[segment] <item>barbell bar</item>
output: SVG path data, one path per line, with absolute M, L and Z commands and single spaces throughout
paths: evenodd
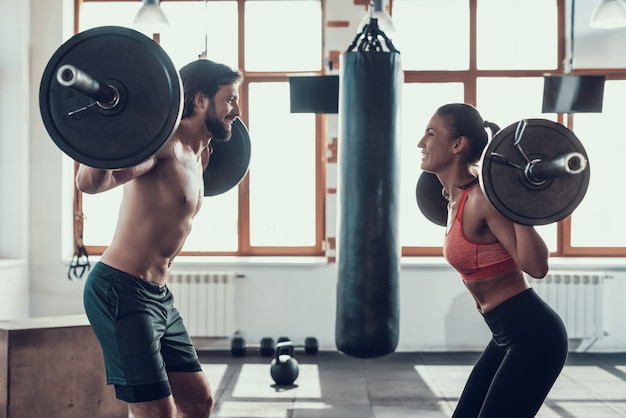
M 61 65 L 57 72 L 57 81 L 63 86 L 72 88 L 81 93 L 95 100 L 97 105 L 104 109 L 111 109 L 118 105 L 120 101 L 120 93 L 114 86 L 97 81 L 83 71 L 71 65 Z

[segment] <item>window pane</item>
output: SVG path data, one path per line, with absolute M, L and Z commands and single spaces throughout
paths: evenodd
M 107 245 L 111 242 L 116 225 L 119 208 L 122 196 L 122 186 L 103 193 L 94 195 L 86 194 L 82 194 L 82 208 L 84 217 L 83 228 L 84 229 L 83 236 L 84 245 Z
M 494 122 L 503 128 L 522 119 L 537 118 L 556 120 L 556 114 L 542 114 L 543 82 L 543 77 L 510 78 L 505 77 L 477 78 L 477 107 L 484 119 Z
M 160 37 L 160 44 L 178 68 L 198 58 L 205 50 L 205 35 L 207 39 L 206 46 L 208 59 L 237 67 L 238 61 L 237 3 L 232 0 L 204 2 L 192 1 L 161 2 L 161 7 L 167 18 L 170 26 Z M 86 2 L 81 5 L 80 20 L 80 31 L 99 26 L 112 25 L 128 27 L 134 29 L 133 20 L 141 5 L 134 2 Z
M 245 2 L 245 71 L 320 71 L 322 64 L 322 27 L 321 4 L 320 0 L 273 0 L 253 1 Z
M 402 99 L 402 139 L 400 217 L 400 243 L 406 247 L 437 247 L 443 245 L 444 228 L 433 223 L 426 219 L 417 206 L 415 191 L 420 174 L 421 152 L 417 144 L 422 137 L 429 121 L 438 107 L 446 103 L 463 101 L 463 83 L 408 83 L 403 86 Z
M 397 35 L 393 40 L 394 44 L 402 54 L 402 65 L 404 70 L 463 70 L 469 68 L 469 0 L 393 0 L 392 19 L 396 28 Z
M 182 251 L 236 251 L 238 247 L 237 222 L 238 217 L 237 206 L 237 187 L 221 195 L 204 198 L 203 205 L 193 222 L 193 229 L 184 246 Z M 93 195 L 83 194 L 84 231 L 84 245 L 107 245 L 111 242 L 116 224 L 119 205 L 122 197 L 122 187 L 117 188 L 100 194 Z
M 584 199 L 572 215 L 571 244 L 576 247 L 626 247 L 626 237 L 623 233 L 626 229 L 626 225 L 622 204 L 615 204 L 615 187 L 622 183 L 616 176 L 623 165 L 623 157 L 624 141 L 623 136 L 624 116 L 623 103 L 626 96 L 626 81 L 610 80 L 605 82 L 603 113 L 576 114 L 574 118 L 574 131 L 587 151 L 591 173 L 589 186 Z
M 83 227 L 84 231 L 84 245 L 107 245 L 111 242 L 117 221 L 117 216 L 122 196 L 122 187 L 120 187 L 103 193 L 94 195 L 82 194 L 82 206 L 84 217 Z M 128 27 L 132 28 L 134 18 L 141 5 L 127 2 L 86 2 L 81 4 L 79 30 L 83 31 L 96 27 L 110 25 Z
M 134 18 L 142 4 L 131 2 L 121 2 L 83 2 L 80 7 L 79 31 L 83 31 L 94 27 L 112 25 L 132 28 Z
M 537 118 L 555 120 L 556 114 L 541 114 L 543 91 L 543 77 L 533 78 L 477 78 L 477 107 L 484 119 L 495 123 L 504 128 L 523 119 Z M 557 224 L 553 224 L 537 227 L 536 229 L 545 241 L 550 251 L 553 252 L 557 250 Z
M 238 189 L 236 187 L 223 194 L 210 197 L 205 197 L 201 209 L 194 219 L 192 231 L 183 247 L 183 251 L 237 251 L 238 247 Z
M 529 69 L 557 69 L 557 49 L 557 0 L 479 0 L 477 4 L 477 68 L 484 69 L 520 70 Z
M 315 163 L 316 147 L 314 114 L 290 114 L 289 82 L 284 82 L 249 83 L 249 128 L 252 145 L 252 155 L 250 167 L 250 243 L 254 246 L 315 246 L 315 210 L 316 206 L 315 183 Z
M 162 2 L 161 6 L 168 19 L 170 26 L 169 31 L 161 35 L 161 46 L 165 49 L 177 68 L 196 59 L 205 49 L 205 35 L 210 22 L 211 32 L 208 39 L 208 58 L 220 62 L 235 66 L 237 62 L 237 3 L 232 1 L 212 1 L 207 3 L 195 1 L 181 1 L 179 2 Z M 194 227 L 182 251 L 236 251 L 238 247 L 238 225 L 237 188 L 224 194 L 204 199 L 203 207 L 194 220 Z M 84 241 L 86 245 L 108 245 L 114 232 L 118 209 L 122 195 L 122 187 L 97 195 L 83 194 L 83 212 L 86 217 L 84 224 Z M 80 26 L 81 31 L 97 26 L 112 25 L 133 28 L 134 17 L 141 6 L 133 2 L 86 2 L 81 5 Z
M 187 2 L 161 2 L 161 6 L 168 19 L 171 30 L 161 35 L 160 43 L 178 68 L 198 58 L 201 53 L 207 50 L 207 58 L 214 61 L 237 67 L 238 61 L 237 3 L 233 1 L 214 1 L 206 2 L 191 1 Z

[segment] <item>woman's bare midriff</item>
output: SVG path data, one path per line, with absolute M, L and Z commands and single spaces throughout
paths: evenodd
M 480 280 L 464 280 L 464 284 L 475 299 L 479 312 L 486 313 L 510 298 L 522 292 L 530 287 L 519 268 L 501 273 L 493 277 Z

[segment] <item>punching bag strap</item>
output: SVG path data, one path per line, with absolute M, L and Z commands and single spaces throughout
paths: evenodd
M 390 52 L 399 52 L 395 47 L 392 42 L 382 30 L 378 27 L 378 20 L 375 18 L 370 18 L 370 22 L 364 26 L 363 30 L 359 33 L 358 33 L 353 42 L 348 48 L 346 52 L 355 52 L 355 47 L 358 51 L 377 52 L 382 52 L 383 48 L 379 38 L 382 38 Z

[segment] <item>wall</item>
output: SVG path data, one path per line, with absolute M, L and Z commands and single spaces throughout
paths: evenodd
M 0 284 L 3 297 L 0 310 L 0 319 L 82 313 L 82 281 L 69 281 L 66 276 L 72 250 L 72 163 L 54 145 L 45 131 L 39 115 L 38 100 L 39 80 L 49 57 L 72 33 L 73 0 L 32 0 L 28 2 L 0 1 L 0 83 L 0 232 L 0 257 L 11 260 L 0 260 Z M 312 334 L 318 338 L 323 349 L 334 349 L 335 293 L 338 266 L 323 259 L 243 259 L 177 260 L 176 269 L 234 270 L 246 276 L 237 280 L 237 326 L 252 342 L 264 336 L 288 335 L 296 340 Z M 482 348 L 490 335 L 456 273 L 439 258 L 404 259 L 401 274 L 401 326 L 399 350 L 465 350 Z M 621 299 L 626 292 L 626 263 L 620 259 L 590 260 L 555 260 L 551 268 L 606 270 L 612 274 L 605 297 L 606 336 L 591 348 L 600 351 L 626 351 L 626 306 Z M 344 50 L 353 40 L 357 25 L 365 11 L 364 6 L 354 6 L 352 0 L 328 0 L 328 19 L 348 24 L 327 29 L 327 51 Z M 327 233 L 334 235 L 334 208 L 332 195 L 329 200 Z M 329 117 L 328 138 L 336 136 L 336 119 Z M 329 187 L 333 187 L 333 169 L 329 167 Z
M 30 176 L 32 180 L 30 191 L 30 278 L 31 316 L 74 314 L 82 311 L 81 295 L 82 283 L 73 283 L 66 279 L 69 257 L 73 254 L 72 211 L 73 202 L 72 177 L 72 164 L 68 157 L 61 153 L 50 138 L 42 123 L 39 108 L 39 84 L 44 70 L 51 56 L 61 44 L 72 36 L 74 19 L 73 15 L 74 5 L 73 0 L 31 0 L 31 39 L 30 52 L 31 58 L 30 79 L 31 112 L 29 121 L 31 128 Z
M 28 172 L 29 131 L 28 115 L 31 110 L 31 104 L 29 94 L 29 47 L 30 37 L 28 20 L 30 7 L 29 2 L 11 2 L 11 0 L 0 0 L 0 193 L 0 289 L 4 298 L 0 306 L 0 318 L 16 318 L 28 315 L 28 237 L 29 179 Z

